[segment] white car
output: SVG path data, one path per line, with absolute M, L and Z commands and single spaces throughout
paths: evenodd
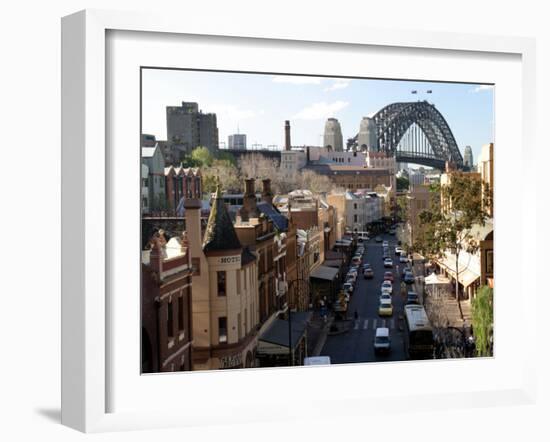
M 381 286 L 381 291 L 383 292 L 387 292 L 391 294 L 393 291 L 392 283 L 389 281 L 384 281 Z
M 399 246 L 398 245 L 395 249 L 395 255 L 401 255 L 404 250 Z
M 354 289 L 354 287 L 352 283 L 351 283 L 348 282 L 343 285 L 343 290 L 350 293 L 353 293 Z
M 380 303 L 385 302 L 391 302 L 391 301 L 392 298 L 390 294 L 386 292 L 382 292 L 379 298 Z
M 400 257 L 399 258 L 399 262 L 402 263 L 407 263 L 408 261 L 408 259 L 406 253 L 401 253 Z
M 346 274 L 346 279 L 349 280 L 353 280 L 351 281 L 355 282 L 357 278 L 357 272 L 348 272 L 347 276 Z
M 384 247 L 389 247 L 389 244 L 387 240 L 384 240 L 382 244 L 383 246 Z
M 388 258 L 384 259 L 384 267 L 387 268 L 392 268 L 393 266 L 393 262 L 391 258 Z

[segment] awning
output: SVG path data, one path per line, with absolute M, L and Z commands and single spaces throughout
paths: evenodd
M 446 284 L 450 284 L 450 280 L 447 278 L 441 275 L 437 275 L 436 273 L 432 273 L 424 279 L 425 285 L 431 285 Z
M 322 279 L 323 280 L 333 281 L 337 276 L 339 271 L 338 269 L 321 265 L 313 270 L 310 274 L 310 278 Z
M 325 266 L 333 268 L 340 268 L 342 265 L 342 259 L 326 259 L 323 264 Z
M 458 280 L 463 287 L 466 288 L 477 280 L 480 276 L 475 269 L 465 266 L 459 262 L 458 269 L 459 271 Z M 456 278 L 456 264 L 454 258 L 448 255 L 437 262 L 440 266 L 440 267 L 444 267 L 447 272 L 451 274 L 453 278 Z
M 275 319 L 269 328 L 259 337 L 258 342 L 257 353 L 270 354 L 287 354 L 289 345 L 289 324 L 287 320 Z M 306 332 L 307 324 L 311 318 L 312 312 L 291 312 L 291 344 L 292 348 L 296 348 Z

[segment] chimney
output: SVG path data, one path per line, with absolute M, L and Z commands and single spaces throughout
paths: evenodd
M 185 220 L 186 236 L 191 239 L 188 251 L 190 251 L 190 256 L 199 257 L 202 252 L 201 246 L 202 242 L 201 209 L 202 207 L 200 199 L 201 175 L 195 175 L 195 186 L 192 185 L 192 189 L 188 189 L 187 192 L 188 197 L 184 198 Z
M 245 191 L 243 197 L 243 205 L 242 209 L 241 214 L 244 215 L 243 220 L 247 220 L 250 218 L 257 218 L 258 214 L 256 205 L 255 184 L 255 178 L 250 178 L 245 180 Z
M 310 146 L 307 146 L 306 149 L 306 161 L 308 165 L 310 162 Z
M 159 237 L 152 238 L 152 247 L 150 251 L 150 259 L 149 261 L 151 269 L 159 274 L 159 279 L 163 269 L 163 253 L 162 248 L 161 241 Z
M 285 149 L 286 151 L 290 151 L 291 149 L 291 145 L 290 126 L 290 122 L 289 120 L 285 120 Z
M 263 184 L 263 188 L 262 197 L 263 201 L 271 205 L 272 205 L 273 199 L 273 193 L 271 189 L 271 180 L 268 178 L 262 180 Z

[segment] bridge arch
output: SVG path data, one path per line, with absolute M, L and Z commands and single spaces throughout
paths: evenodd
M 443 170 L 447 161 L 453 162 L 459 168 L 463 166 L 463 159 L 451 129 L 443 116 L 434 105 L 424 101 L 402 102 L 393 103 L 381 109 L 372 117 L 376 127 L 376 149 L 391 155 L 395 155 L 398 162 L 416 163 Z M 348 141 L 348 148 L 357 148 L 358 135 Z

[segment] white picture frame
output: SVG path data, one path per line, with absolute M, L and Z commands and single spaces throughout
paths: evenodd
M 336 45 L 340 48 L 374 47 L 378 49 L 427 50 L 432 54 L 470 53 L 481 59 L 484 54 L 500 54 L 520 59 L 521 85 L 519 123 L 512 136 L 519 135 L 523 160 L 521 166 L 525 171 L 537 160 L 533 135 L 535 94 L 535 45 L 533 40 L 524 38 L 406 31 L 398 32 L 366 28 L 356 29 L 336 26 L 330 29 L 312 26 L 294 28 L 276 25 L 258 28 L 252 23 L 237 27 L 199 21 L 182 24 L 176 17 L 92 10 L 87 10 L 63 18 L 62 25 L 62 358 L 62 423 L 83 432 L 92 432 L 199 425 L 208 425 L 213 418 L 204 414 L 209 404 L 199 404 L 198 396 L 194 414 L 184 409 L 176 412 L 169 406 L 129 411 L 113 409 L 109 396 L 114 387 L 111 374 L 113 355 L 109 334 L 109 325 L 113 319 L 108 296 L 109 268 L 115 258 L 109 254 L 111 197 L 108 184 L 114 165 L 108 162 L 106 120 L 112 116 L 107 108 L 107 96 L 109 92 L 107 34 L 114 31 L 119 33 L 138 32 L 169 36 L 214 36 L 285 44 Z M 406 410 L 411 402 L 419 410 L 477 405 L 520 404 L 533 403 L 536 395 L 535 362 L 535 324 L 533 320 L 523 328 L 526 346 L 521 353 L 522 359 L 514 369 L 514 378 L 485 390 L 481 388 L 441 394 L 431 391 L 424 395 L 393 390 L 377 398 L 376 407 L 367 400 L 368 393 L 359 389 L 357 394 L 340 397 L 337 413 L 348 413 L 345 403 L 354 404 L 355 413 L 367 414 L 396 408 L 395 399 L 400 398 L 399 408 Z M 250 402 L 237 398 L 233 404 L 243 417 L 216 415 L 219 422 L 247 422 L 323 415 L 324 406 L 335 400 L 330 394 L 322 399 L 314 396 L 308 400 L 309 407 L 297 406 L 281 407 L 267 399 Z M 209 381 L 219 387 L 226 375 L 235 386 L 246 381 L 257 386 L 265 377 L 265 372 L 243 370 L 230 373 L 196 373 L 172 377 L 160 376 L 168 384 L 189 375 L 197 385 Z M 536 219 L 536 189 L 523 195 L 521 220 Z M 307 382 L 301 369 L 280 369 L 269 374 L 286 383 Z M 522 311 L 535 301 L 534 281 L 525 281 L 518 302 Z M 476 364 L 484 361 L 455 361 L 441 367 L 451 373 L 462 370 L 465 364 Z M 358 376 L 365 365 L 337 367 L 346 377 Z M 523 257 L 535 255 L 533 245 L 524 240 L 519 252 Z M 319 367 L 309 373 L 335 373 L 335 367 Z M 393 366 L 389 370 L 400 371 L 411 365 Z M 527 266 L 520 266 L 520 274 L 527 274 Z M 494 238 L 498 248 L 498 232 Z M 256 70 L 252 61 L 249 70 Z

